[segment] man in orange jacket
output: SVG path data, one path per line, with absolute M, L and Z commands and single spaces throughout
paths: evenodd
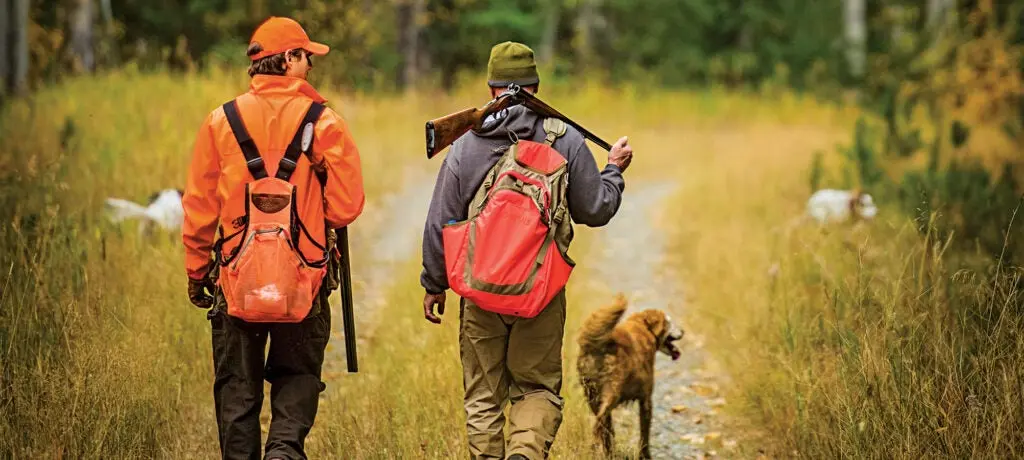
M 264 379 L 271 384 L 272 418 L 265 447 L 267 459 L 305 458 L 304 441 L 313 424 L 321 391 L 326 387 L 320 379 L 324 355 L 330 332 L 329 282 L 324 280 L 307 316 L 300 322 L 247 322 L 226 313 L 226 301 L 215 281 L 222 263 L 238 252 L 244 238 L 230 238 L 248 228 L 249 199 L 246 187 L 256 176 L 279 173 L 287 163 L 292 170 L 285 180 L 295 187 L 294 206 L 303 235 L 296 247 L 303 259 L 316 260 L 330 250 L 332 230 L 350 224 L 363 210 L 364 198 L 359 153 L 345 121 L 334 111 L 321 105 L 327 101 L 305 80 L 311 66 L 311 55 L 325 55 L 329 46 L 312 42 L 297 21 L 274 16 L 258 26 L 248 46 L 250 91 L 209 113 L 197 135 L 182 203 L 185 215 L 183 228 L 190 301 L 199 308 L 210 308 L 215 379 L 214 394 L 222 458 L 260 459 L 260 415 Z M 302 155 L 289 164 L 285 153 L 301 144 Z

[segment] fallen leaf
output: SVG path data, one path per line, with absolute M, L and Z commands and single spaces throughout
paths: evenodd
M 720 407 L 726 405 L 726 401 L 725 398 L 719 397 L 720 398 L 713 399 L 709 401 L 708 400 L 708 405 L 712 407 Z
M 675 413 L 679 413 L 687 411 L 687 407 L 683 405 L 676 405 L 671 408 L 672 412 Z
M 702 445 L 704 442 L 704 438 L 701 434 L 697 433 L 689 433 L 682 436 L 681 439 L 693 445 Z
M 718 386 L 713 383 L 709 383 L 696 382 L 690 385 L 690 387 L 695 393 L 701 396 L 710 396 L 716 394 L 718 391 Z
M 711 444 L 718 444 L 721 440 L 722 436 L 720 432 L 710 432 L 705 434 L 704 438 L 706 443 Z
M 702 424 L 703 422 L 702 418 L 699 416 L 692 418 L 692 423 L 696 425 Z

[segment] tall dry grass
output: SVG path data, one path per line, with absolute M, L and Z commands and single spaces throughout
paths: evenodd
M 142 74 L 129 69 L 91 78 L 75 79 L 7 105 L 0 119 L 0 213 L 3 268 L 0 287 L 0 456 L 85 458 L 103 456 L 134 458 L 211 454 L 217 442 L 212 411 L 210 340 L 205 315 L 187 302 L 180 237 L 165 235 L 147 241 L 137 234 L 135 223 L 111 226 L 102 215 L 102 199 L 112 196 L 143 202 L 157 189 L 183 186 L 195 132 L 204 114 L 246 89 L 246 76 L 217 72 L 189 75 Z M 362 149 L 368 199 L 367 221 L 374 221 L 373 207 L 386 189 L 408 174 L 393 161 L 413 148 L 412 136 L 395 136 L 404 126 L 392 121 L 417 103 L 393 99 L 379 101 L 326 91 L 327 97 L 351 120 L 350 126 Z M 373 236 L 358 224 L 353 230 L 354 257 L 368 259 L 357 247 Z
M 1020 443 L 1020 391 L 1017 271 L 1012 267 L 949 276 L 950 258 L 941 251 L 944 242 L 921 238 L 898 220 L 827 232 L 788 226 L 807 196 L 805 170 L 813 153 L 846 138 L 852 115 L 787 94 L 741 95 L 716 92 L 652 92 L 644 88 L 556 87 L 544 87 L 544 98 L 610 140 L 627 133 L 638 152 L 626 181 L 672 178 L 682 186 L 661 224 L 678 242 L 670 258 L 686 272 L 683 282 L 694 296 L 687 323 L 709 339 L 709 349 L 729 366 L 736 385 L 731 398 L 773 440 L 778 454 L 816 457 L 1016 454 Z M 156 189 L 182 185 L 195 130 L 205 113 L 245 88 L 245 76 L 217 72 L 178 76 L 125 71 L 68 82 L 7 106 L 0 119 L 0 210 L 2 258 L 0 281 L 0 457 L 216 458 L 208 326 L 204 314 L 187 303 L 180 242 L 170 237 L 144 242 L 132 224 L 111 227 L 100 214 L 102 199 L 113 195 L 142 201 Z M 361 349 L 361 373 L 340 374 L 341 363 L 328 363 L 327 390 L 308 446 L 313 456 L 350 458 L 448 458 L 465 454 L 454 298 L 440 328 L 422 321 L 415 252 L 382 295 L 388 300 L 373 340 Z M 324 91 L 348 120 L 362 152 L 368 196 L 367 211 L 353 227 L 354 269 L 374 263 L 369 244 L 386 211 L 375 205 L 413 179 L 436 174 L 437 162 L 423 159 L 422 121 L 486 98 L 480 87 L 468 86 L 454 95 L 375 96 Z M 572 251 L 582 268 L 571 282 L 565 344 L 565 420 L 554 446 L 555 458 L 578 458 L 589 453 L 591 419 L 575 382 L 573 337 L 586 311 L 608 300 L 600 279 L 587 274 L 586 248 L 601 241 L 581 227 Z
M 137 233 L 135 224 L 110 225 L 102 214 L 102 199 L 113 196 L 144 202 L 153 191 L 183 185 L 195 131 L 205 113 L 244 90 L 246 78 L 218 71 L 202 74 L 178 75 L 138 73 L 131 68 L 90 78 L 72 79 L 6 106 L 0 118 L 0 171 L 3 268 L 0 272 L 0 457 L 120 458 L 217 457 L 208 325 L 204 314 L 187 303 L 180 239 L 167 234 L 148 240 Z M 465 450 L 461 422 L 460 372 L 455 353 L 457 312 L 448 311 L 445 327 L 433 328 L 421 319 L 416 271 L 417 252 L 384 295 L 391 300 L 374 341 L 362 351 L 363 373 L 330 375 L 320 417 L 309 442 L 312 454 L 351 458 L 390 458 L 395 454 L 444 458 Z M 417 177 L 436 174 L 437 162 L 423 158 L 422 121 L 480 101 L 486 94 L 475 87 L 450 96 L 426 95 L 380 96 L 339 93 L 326 88 L 325 94 L 348 121 L 361 150 L 368 201 L 366 211 L 352 230 L 354 270 L 374 262 L 368 248 L 386 212 L 375 205 Z M 589 422 L 571 370 L 571 332 L 581 317 L 568 318 L 566 374 L 567 414 L 556 449 L 560 458 L 570 458 L 589 442 Z M 588 302 L 587 289 L 570 294 L 574 303 Z M 586 230 L 580 230 L 574 252 L 586 247 Z
M 724 361 L 734 380 L 731 400 L 741 402 L 739 413 L 761 427 L 765 442 L 777 456 L 815 458 L 1008 458 L 1022 455 L 1024 426 L 1024 341 L 1020 340 L 1023 299 L 1020 268 L 949 251 L 949 241 L 916 232 L 918 224 L 899 214 L 896 203 L 882 203 L 880 217 L 871 223 L 822 229 L 798 220 L 809 193 L 808 173 L 814 152 L 845 140 L 848 123 L 823 123 L 809 129 L 794 129 L 769 119 L 745 128 L 726 127 L 695 147 L 679 173 L 685 185 L 676 198 L 679 208 L 670 212 L 665 225 L 675 229 L 675 257 L 694 296 L 689 319 L 708 335 L 709 347 Z

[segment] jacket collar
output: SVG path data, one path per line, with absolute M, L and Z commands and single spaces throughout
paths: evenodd
M 327 103 L 326 99 L 316 91 L 310 83 L 304 79 L 286 76 L 256 75 L 252 77 L 250 84 L 250 91 L 255 94 L 264 95 L 295 95 L 300 94 L 310 98 L 319 103 Z

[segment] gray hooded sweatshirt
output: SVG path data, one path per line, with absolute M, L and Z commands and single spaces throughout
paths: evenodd
M 522 106 L 515 106 L 500 113 L 486 122 L 480 132 L 471 131 L 454 142 L 440 167 L 427 216 L 423 235 L 421 284 L 427 292 L 437 294 L 448 289 L 442 234 L 442 226 L 451 221 L 461 221 L 467 218 L 469 205 L 487 173 L 497 162 L 511 143 L 510 130 L 519 139 L 543 142 L 545 135 L 542 125 L 544 119 Z M 620 168 L 610 164 L 601 172 L 584 141 L 584 136 L 568 125 L 566 133 L 554 142 L 553 147 L 567 160 L 569 175 L 567 199 L 572 221 L 592 227 L 599 227 L 608 223 L 618 210 L 625 183 Z

